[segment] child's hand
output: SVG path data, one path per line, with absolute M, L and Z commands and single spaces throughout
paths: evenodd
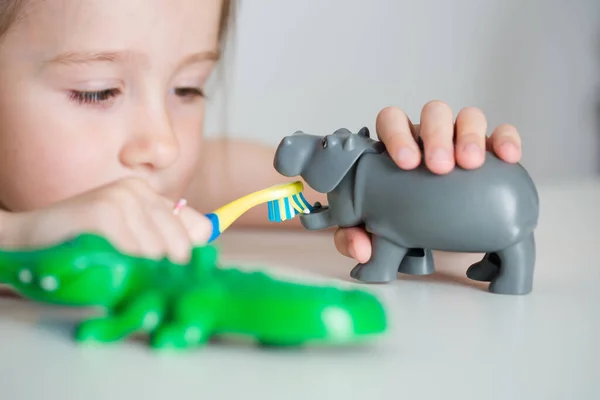
M 420 125 L 413 125 L 404 112 L 394 107 L 385 108 L 379 113 L 376 123 L 377 134 L 398 166 L 403 169 L 413 169 L 421 163 L 423 156 L 426 165 L 433 173 L 442 174 L 450 172 L 456 164 L 465 169 L 474 169 L 482 165 L 486 148 L 507 162 L 519 162 L 521 155 L 521 139 L 515 127 L 505 124 L 498 126 L 489 137 L 486 137 L 487 126 L 486 119 L 481 110 L 471 107 L 462 109 L 458 114 L 454 123 L 452 110 L 444 102 L 434 101 L 426 104 L 421 111 Z M 367 262 L 371 255 L 371 244 L 369 235 L 361 228 L 350 228 L 346 229 L 338 229 L 335 234 L 335 245 L 342 254 L 352 257 L 361 263 Z M 423 155 L 415 139 L 420 136 L 425 153 Z
M 176 216 L 173 212 L 174 203 L 152 191 L 144 181 L 135 179 L 125 179 L 48 207 L 28 212 L 7 214 L 3 232 L 3 245 L 9 247 L 38 247 L 60 242 L 79 233 L 90 232 L 101 234 L 111 241 L 121 250 L 127 253 L 153 258 L 167 256 L 178 263 L 188 261 L 192 244 L 205 243 L 210 236 L 212 226 L 206 217 L 188 207 L 181 208 Z

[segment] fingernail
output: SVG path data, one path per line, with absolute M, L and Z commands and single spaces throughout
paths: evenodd
M 396 157 L 397 161 L 402 161 L 411 160 L 414 156 L 415 154 L 413 150 L 407 147 L 402 147 L 398 152 Z
M 357 259 L 355 250 L 354 249 L 352 245 L 352 243 L 351 242 L 348 246 L 348 252 L 352 258 L 356 260 Z
M 500 149 L 501 153 L 504 153 L 500 156 L 502 157 L 507 161 L 512 162 L 516 162 L 518 159 L 518 155 L 519 149 L 517 145 L 510 141 L 508 141 L 500 145 Z
M 437 148 L 439 149 L 434 150 L 429 158 L 430 161 L 437 163 L 447 163 L 451 162 L 451 158 L 450 154 L 446 149 L 442 148 Z
M 514 151 L 518 150 L 514 143 L 510 141 L 507 141 L 501 145 L 500 148 L 504 150 L 502 151 Z
M 475 143 L 469 143 L 464 147 L 464 151 L 469 154 L 476 155 L 474 154 L 479 154 L 482 152 L 482 148 L 478 145 Z

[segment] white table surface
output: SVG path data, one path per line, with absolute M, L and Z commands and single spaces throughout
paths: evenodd
M 388 335 L 366 347 L 336 349 L 311 348 L 298 351 L 270 351 L 243 344 L 215 344 L 199 350 L 181 354 L 154 354 L 140 342 L 130 341 L 120 345 L 96 348 L 78 347 L 69 337 L 69 330 L 82 311 L 43 306 L 5 296 L 0 301 L 0 399 L 66 400 L 71 399 L 202 399 L 327 399 L 331 400 L 370 399 L 600 399 L 600 256 L 600 182 L 583 182 L 540 187 L 541 215 L 537 236 L 538 254 L 534 290 L 530 295 L 516 297 L 491 294 L 485 290 L 486 285 L 470 281 L 464 275 L 466 268 L 480 255 L 436 254 L 437 273 L 426 277 L 401 277 L 388 285 L 366 285 L 353 282 L 348 275 L 354 262 L 337 254 L 329 236 L 312 233 L 227 232 L 220 241 L 225 261 L 242 262 L 249 268 L 266 268 L 274 273 L 310 281 L 359 286 L 379 293 L 387 308 L 391 324 Z

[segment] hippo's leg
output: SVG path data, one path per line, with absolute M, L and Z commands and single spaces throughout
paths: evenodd
M 434 273 L 434 261 L 432 251 L 428 249 L 414 248 L 408 250 L 401 262 L 397 272 L 410 275 L 428 275 Z
M 499 271 L 501 262 L 499 257 L 497 253 L 486 253 L 482 260 L 476 263 L 472 264 L 469 268 L 466 273 L 467 277 L 473 280 L 485 282 L 491 282 L 495 278 Z
M 535 242 L 533 233 L 526 237 L 520 242 L 498 252 L 498 256 L 500 259 L 500 267 L 497 274 L 492 280 L 489 287 L 490 292 L 502 294 L 512 294 L 521 295 L 531 292 L 533 284 L 534 268 L 536 256 Z
M 372 235 L 372 254 L 370 260 L 364 264 L 358 264 L 351 272 L 351 277 L 364 282 L 373 283 L 380 283 L 389 282 L 397 279 L 397 275 L 398 267 L 402 260 L 408 249 L 401 247 L 378 235 Z

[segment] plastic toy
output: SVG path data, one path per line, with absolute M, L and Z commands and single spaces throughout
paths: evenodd
M 150 334 L 150 347 L 157 349 L 169 348 L 184 349 L 203 345 L 213 336 L 232 334 L 254 337 L 259 343 L 275 346 L 299 345 L 310 342 L 325 344 L 337 344 L 357 342 L 382 333 L 387 329 L 387 322 L 384 309 L 376 297 L 364 291 L 306 285 L 275 279 L 261 272 L 245 271 L 234 268 L 222 268 L 218 264 L 216 247 L 211 246 L 195 247 L 189 265 L 175 264 L 166 259 L 153 260 L 129 256 L 121 253 L 103 237 L 91 234 L 83 234 L 71 240 L 41 249 L 0 252 L 0 279 L 14 288 L 24 297 L 39 302 L 77 307 L 99 306 L 106 310 L 106 315 L 81 322 L 76 329 L 75 338 L 81 342 L 116 342 L 136 333 Z
M 225 229 L 226 229 L 238 218 L 246 212 L 257 205 L 267 203 L 268 205 L 269 218 L 271 221 L 278 222 L 293 218 L 300 213 L 306 213 L 313 210 L 312 206 L 307 202 L 302 193 L 303 187 L 302 182 L 298 181 L 290 183 L 277 185 L 255 192 L 233 201 L 211 213 L 206 215 L 212 223 L 213 227 L 212 234 L 209 240 L 210 243 L 217 239 Z
M 274 161 L 274 168 L 285 177 L 301 176 L 311 188 L 327 195 L 329 205 L 317 207 L 312 213 L 299 215 L 305 229 L 314 230 L 337 226 L 343 227 L 362 226 L 372 234 L 373 257 L 365 264 L 357 264 L 351 273 L 352 278 L 365 282 L 388 282 L 397 278 L 397 273 L 423 275 L 432 273 L 434 268 L 431 250 L 458 252 L 486 253 L 483 259 L 468 269 L 467 276 L 475 280 L 490 282 L 489 291 L 504 294 L 527 294 L 532 290 L 535 259 L 534 230 L 538 223 L 539 203 L 537 190 L 527 171 L 521 165 L 504 162 L 488 151 L 485 162 L 479 169 L 467 170 L 457 167 L 447 175 L 438 175 L 429 171 L 424 163 L 414 170 L 403 170 L 397 167 L 382 143 L 370 138 L 369 130 L 365 126 L 357 134 L 342 128 L 327 136 L 312 135 L 299 131 L 283 139 L 278 146 Z

